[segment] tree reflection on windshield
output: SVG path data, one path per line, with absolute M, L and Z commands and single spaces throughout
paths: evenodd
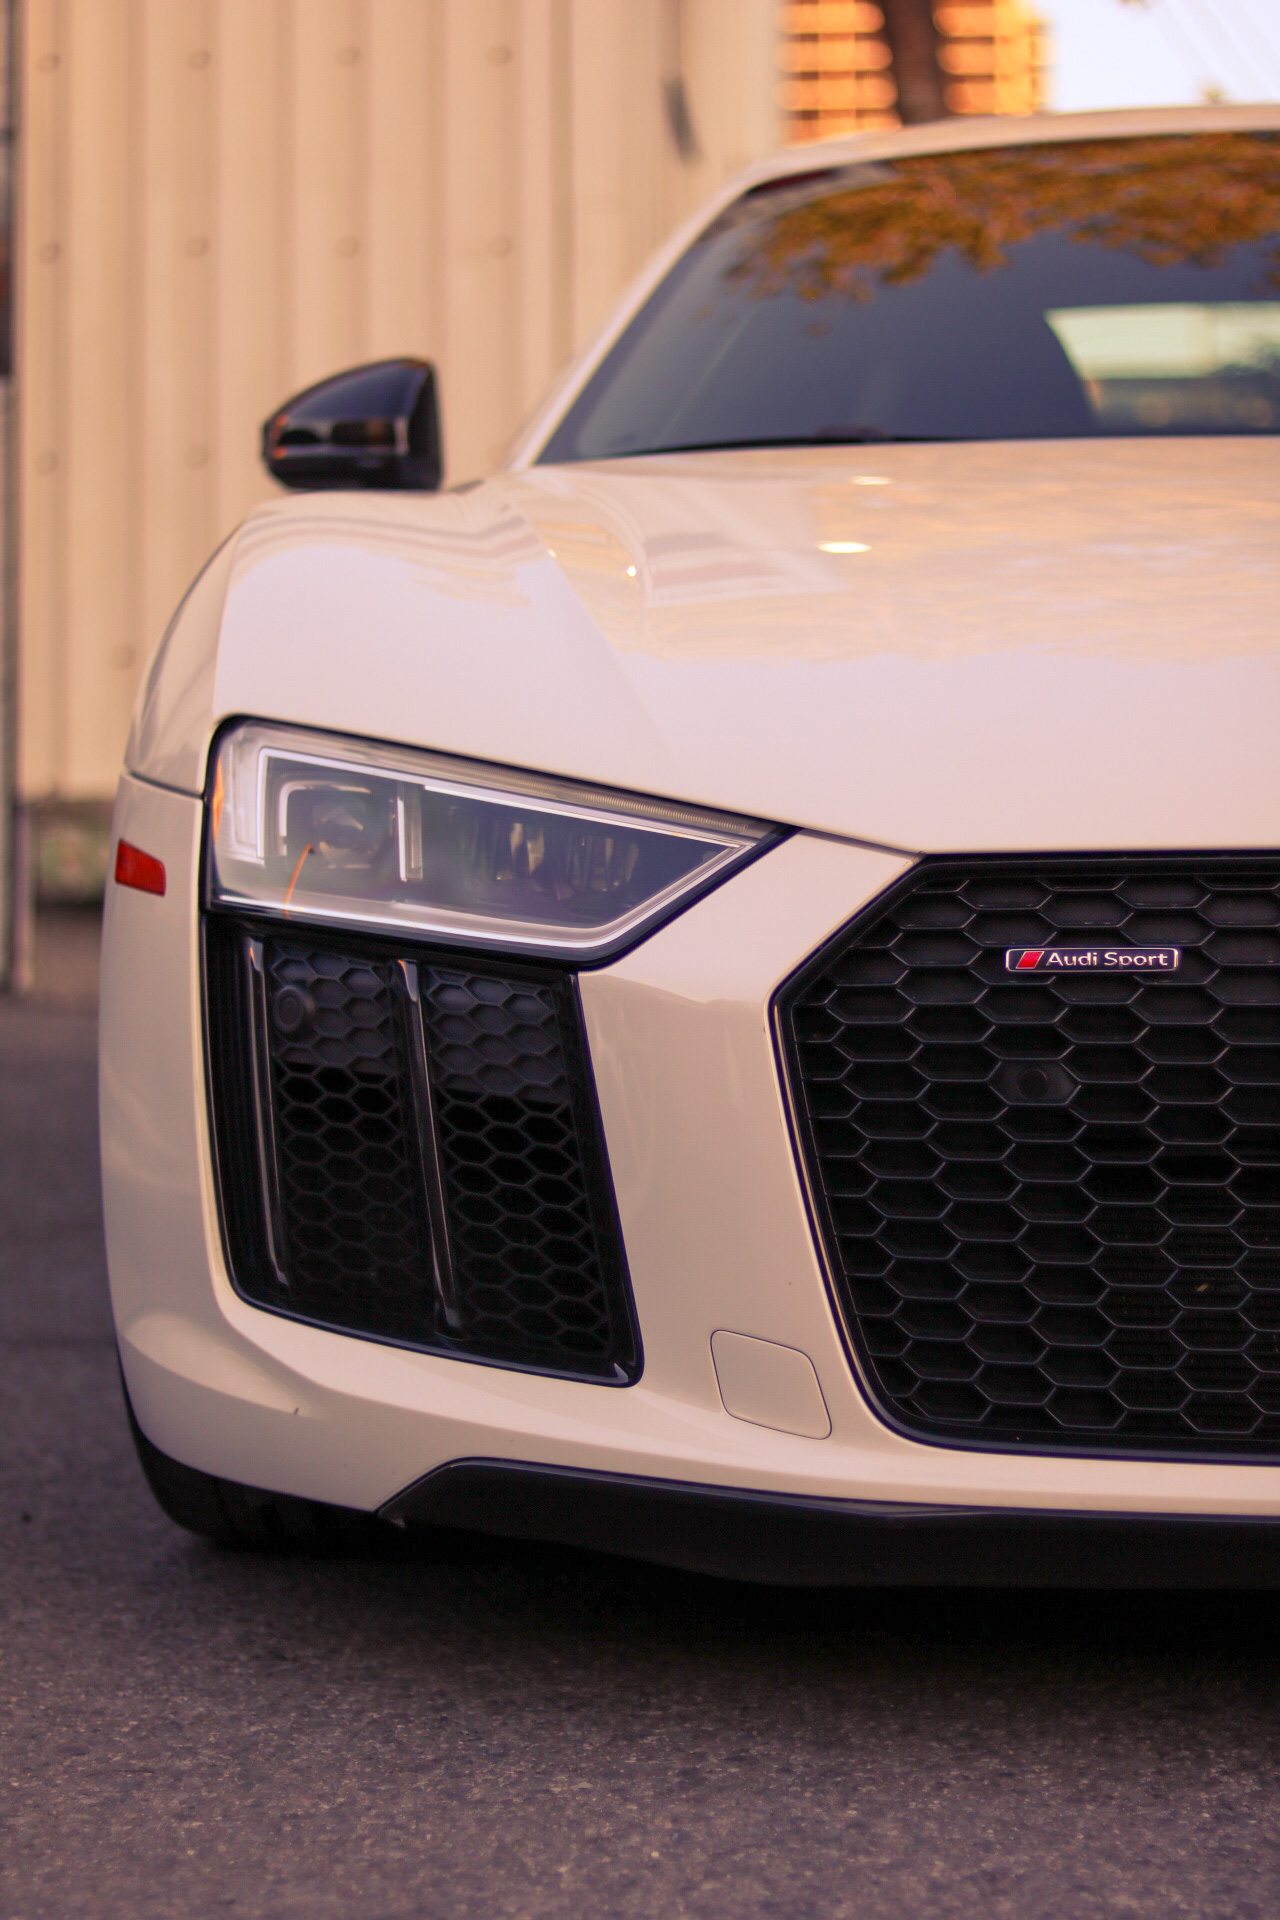
M 850 169 L 843 187 L 816 193 L 811 181 L 804 200 L 759 220 L 768 195 L 788 192 L 784 181 L 740 202 L 725 219 L 751 223 L 729 277 L 764 297 L 788 291 L 810 300 L 836 293 L 870 299 L 877 279 L 889 286 L 904 285 L 927 274 L 944 250 L 952 247 L 971 268 L 982 272 L 1009 265 L 1010 249 L 1049 230 L 1117 251 L 1127 251 L 1150 265 L 1213 267 L 1236 245 L 1271 240 L 1264 285 L 1280 291 L 1280 140 L 1213 134 L 994 149 L 919 157 L 892 166 L 873 163 Z

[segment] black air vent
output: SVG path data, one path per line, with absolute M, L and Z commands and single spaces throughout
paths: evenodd
M 778 996 L 778 1018 L 801 1149 L 839 1305 L 871 1391 L 893 1423 L 921 1438 L 1059 1450 L 1280 1456 L 1280 857 L 925 862 L 803 970 Z M 1102 939 L 1113 945 L 1181 947 L 1177 973 L 1150 980 L 1111 973 L 1010 976 L 1007 948 L 1078 946 Z
M 205 931 L 210 1073 L 228 1255 L 239 1291 L 256 1304 L 365 1337 L 571 1375 L 622 1382 L 639 1377 L 639 1345 L 573 978 L 563 971 L 292 932 L 210 916 Z

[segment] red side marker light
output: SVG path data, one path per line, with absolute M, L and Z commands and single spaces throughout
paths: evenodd
M 166 890 L 166 876 L 164 863 L 122 839 L 117 844 L 114 878 L 118 884 L 163 897 Z

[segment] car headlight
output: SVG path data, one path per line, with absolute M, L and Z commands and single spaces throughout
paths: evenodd
M 588 960 L 616 951 L 776 837 L 776 829 L 760 823 L 430 754 L 249 722 L 229 728 L 216 746 L 208 797 L 210 902 L 304 921 L 340 922 Z

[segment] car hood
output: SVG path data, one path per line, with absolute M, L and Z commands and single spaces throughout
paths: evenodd
M 239 537 L 222 624 L 212 718 L 243 714 L 287 720 L 611 784 L 913 851 L 1280 846 L 1280 446 L 1266 438 L 979 444 L 696 454 L 526 470 L 444 496 L 326 495 L 279 501 L 253 514 Z

